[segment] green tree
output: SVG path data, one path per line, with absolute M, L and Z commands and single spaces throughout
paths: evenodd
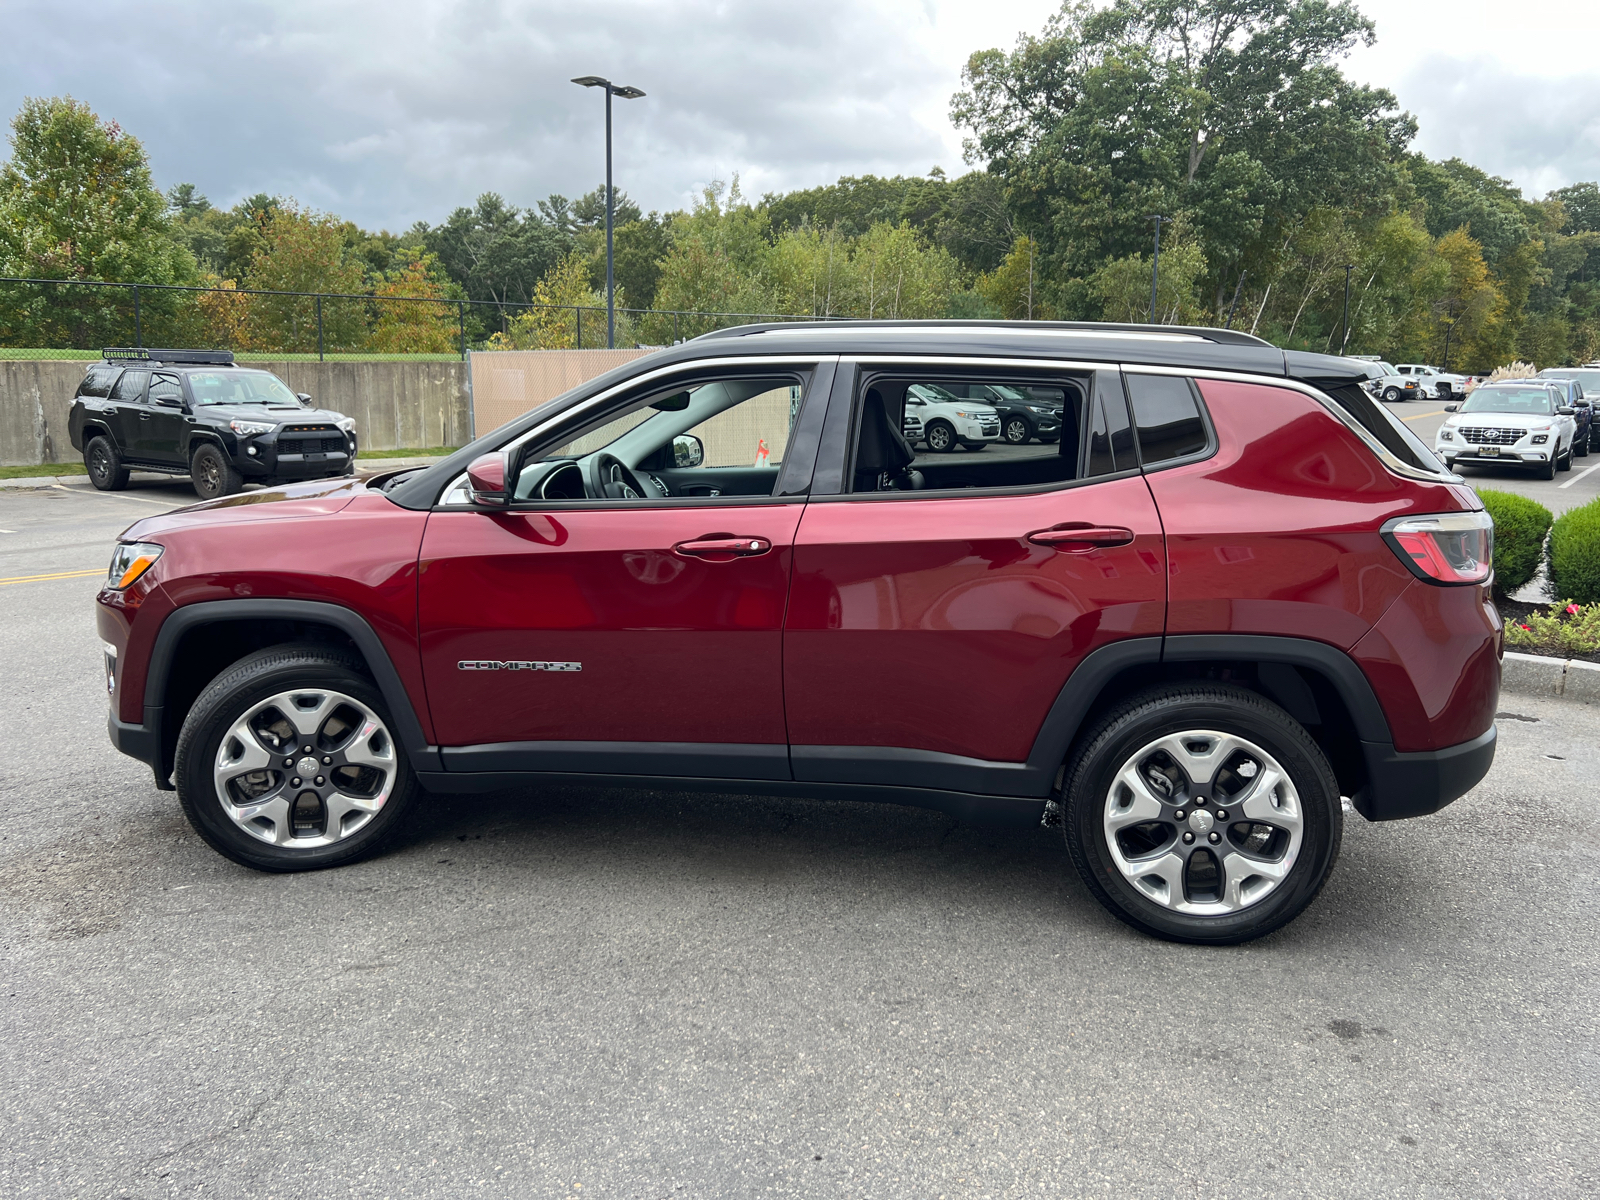
M 1372 40 L 1372 24 L 1351 5 L 1320 0 L 1119 0 L 1107 9 L 1069 2 L 1038 37 L 1023 38 L 1014 52 L 984 51 L 970 57 L 951 111 L 956 123 L 970 131 L 966 153 L 1004 181 L 1008 201 L 1024 228 L 1036 230 L 1062 310 L 1092 306 L 1094 294 L 1080 285 L 1105 262 L 1141 253 L 1148 236 L 1148 213 L 1186 217 L 1207 264 L 1213 307 L 1241 269 L 1262 280 L 1272 279 L 1284 240 L 1318 206 L 1377 211 L 1388 206 L 1396 157 L 1415 131 L 1386 91 L 1354 85 L 1334 65 L 1352 46 Z
M 192 284 L 198 279 L 195 259 L 174 233 L 164 197 L 154 188 L 144 150 L 138 140 L 71 97 L 27 99 L 11 124 L 11 156 L 0 168 L 0 274 L 31 278 L 158 284 Z M 86 347 L 133 338 L 131 299 L 121 289 L 7 285 L 0 299 L 0 338 L 10 343 Z M 151 290 L 141 294 L 141 316 L 147 340 L 169 327 L 184 304 L 183 294 Z
M 366 291 L 366 274 L 362 261 L 348 253 L 345 224 L 335 217 L 302 207 L 290 198 L 254 212 L 252 222 L 258 242 L 241 285 L 251 289 L 280 292 L 360 295 Z M 319 344 L 318 300 L 309 295 L 268 295 L 251 297 L 251 338 L 256 348 L 300 352 L 316 351 Z M 368 304 L 359 299 L 322 299 L 320 306 L 320 338 L 323 349 L 359 350 L 367 338 Z

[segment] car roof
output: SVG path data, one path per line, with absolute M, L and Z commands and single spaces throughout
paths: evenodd
M 1284 350 L 1244 332 L 1205 327 L 1072 322 L 936 321 L 852 321 L 753 324 L 712 332 L 663 351 L 656 361 L 663 365 L 726 354 L 892 354 L 1024 358 L 1219 369 L 1301 380 L 1331 387 L 1379 376 L 1374 363 L 1345 357 Z

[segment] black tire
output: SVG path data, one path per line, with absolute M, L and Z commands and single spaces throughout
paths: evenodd
M 1579 457 L 1588 457 L 1591 449 L 1590 440 L 1591 436 L 1590 431 L 1586 430 L 1584 438 L 1580 443 L 1576 443 L 1573 452 Z
M 1390 386 L 1384 390 L 1382 398 L 1386 401 L 1391 402 L 1400 402 L 1403 398 L 1403 393 L 1401 389 L 1394 386 Z
M 1573 449 L 1569 446 L 1567 452 L 1557 460 L 1556 469 L 1561 472 L 1571 471 L 1573 454 Z
M 984 450 L 989 443 L 985 442 L 964 442 L 962 445 L 964 449 L 975 452 Z
M 1336 862 L 1342 834 L 1342 807 L 1337 782 L 1324 754 L 1303 728 L 1282 709 L 1254 693 L 1228 685 L 1197 682 L 1156 686 L 1119 705 L 1092 729 L 1069 760 L 1062 818 L 1068 849 L 1087 886 L 1112 914 L 1141 931 L 1169 940 L 1212 945 L 1235 944 L 1263 936 L 1292 921 L 1318 894 Z M 1281 833 L 1279 861 L 1291 860 L 1282 879 L 1232 911 L 1213 915 L 1182 913 L 1135 884 L 1116 863 L 1105 827 L 1119 794 L 1112 791 L 1122 767 L 1161 737 L 1201 731 L 1241 737 L 1277 762 L 1294 793 L 1285 813 L 1298 806 L 1299 844 L 1279 829 L 1266 840 L 1268 848 Z M 1173 840 L 1131 863 L 1150 862 L 1174 854 L 1188 857 L 1181 881 L 1185 890 L 1191 886 L 1190 868 L 1208 862 L 1221 873 L 1223 860 L 1244 849 L 1237 831 L 1272 827 L 1238 821 L 1242 810 L 1223 817 L 1227 825 L 1216 853 L 1206 843 L 1221 827 L 1211 815 L 1231 801 L 1219 786 L 1206 810 L 1188 800 L 1188 824 L 1155 821 L 1117 831 L 1142 837 L 1157 826 Z M 1237 798 L 1251 792 L 1243 768 L 1235 775 L 1214 764 L 1211 779 L 1238 782 Z M 1190 828 L 1200 829 L 1186 848 L 1180 840 Z M 1182 904 L 1206 903 L 1185 891 Z M 1210 820 L 1197 826 L 1203 811 Z M 1248 775 L 1271 769 L 1260 765 Z
M 129 484 L 130 471 L 123 463 L 111 439 L 103 434 L 91 438 L 84 451 L 84 463 L 91 482 L 97 490 L 116 491 L 125 489 Z
M 924 439 L 930 451 L 936 453 L 948 453 L 956 449 L 958 444 L 953 426 L 941 419 L 935 419 L 927 424 L 924 430 Z
M 195 491 L 204 501 L 238 493 L 243 487 L 243 477 L 229 459 L 215 443 L 204 442 L 194 451 L 191 461 L 191 481 Z
M 1025 417 L 1013 414 L 1006 419 L 1002 432 L 1003 439 L 1009 444 L 1014 445 L 1026 444 L 1034 435 L 1033 425 Z
M 1553 457 L 1535 470 L 1535 477 L 1544 480 L 1552 480 L 1556 477 L 1557 468 L 1555 459 Z
M 381 693 L 353 654 L 313 644 L 279 646 L 260 651 L 232 664 L 203 690 L 187 714 L 177 743 L 174 778 L 179 801 L 192 827 L 213 849 L 241 865 L 268 872 L 290 872 L 340 866 L 377 854 L 389 845 L 421 790 L 401 744 L 390 732 L 395 727 Z M 229 730 L 255 706 L 284 692 L 336 692 L 367 707 L 379 720 L 393 760 L 393 776 L 379 810 L 350 833 L 322 846 L 299 847 L 276 845 L 246 833 L 227 807 L 235 802 L 225 799 L 213 772 Z M 295 768 L 285 759 L 276 773 L 288 777 Z M 286 794 L 296 786 L 292 778 L 276 791 Z M 300 750 L 291 743 L 283 752 L 294 757 Z

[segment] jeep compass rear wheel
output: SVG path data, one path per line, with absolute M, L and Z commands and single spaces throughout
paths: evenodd
M 379 692 L 352 657 L 317 646 L 287 646 L 261 651 L 233 665 L 202 692 L 184 722 L 177 747 L 175 777 L 181 805 L 194 828 L 215 849 L 240 864 L 267 871 L 291 871 L 342 865 L 375 853 L 389 840 L 418 789 Z
M 1281 709 L 1253 693 L 1223 685 L 1181 684 L 1150 690 L 1116 709 L 1093 732 L 1069 769 L 1064 825 L 1070 852 L 1087 885 L 1113 914 L 1139 929 L 1171 940 L 1215 944 L 1245 942 L 1277 929 L 1298 915 L 1321 889 L 1337 856 L 1343 818 L 1338 789 L 1327 760 L 1305 730 Z

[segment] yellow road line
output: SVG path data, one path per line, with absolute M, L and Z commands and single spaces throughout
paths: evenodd
M 59 572 L 4 578 L 0 578 L 0 586 L 21 583 L 83 577 L 106 574 L 104 568 Z
M 1434 411 L 1401 418 L 1401 420 L 1407 422 L 1439 415 L 1444 415 L 1446 410 L 1441 409 Z

